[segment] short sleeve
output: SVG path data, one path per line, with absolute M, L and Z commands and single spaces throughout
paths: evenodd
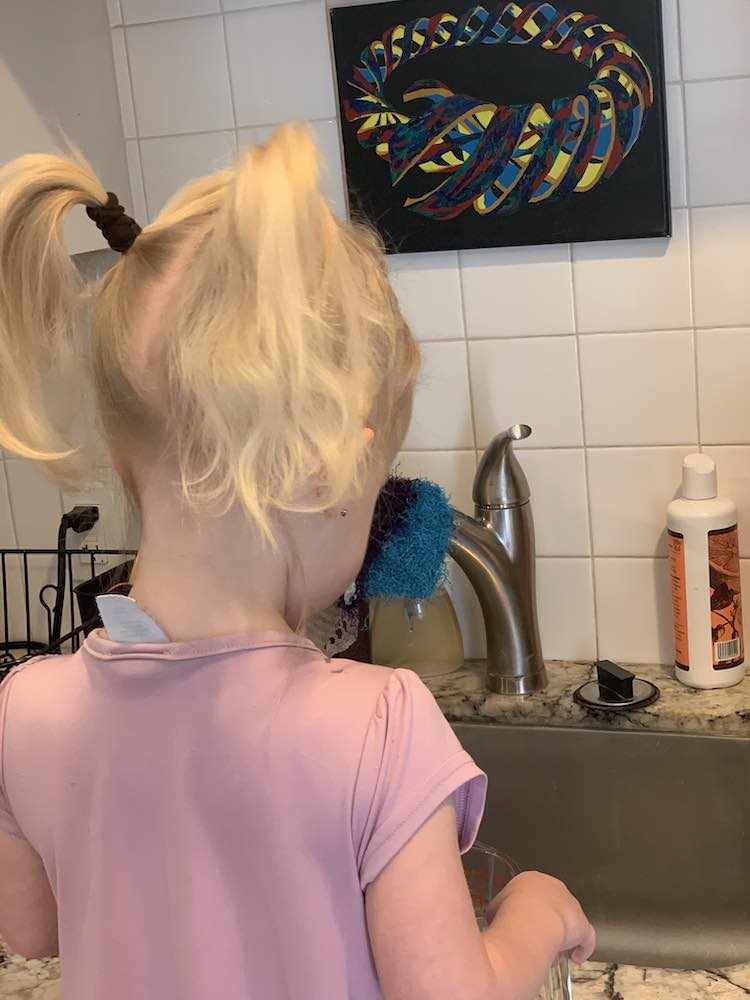
M 22 837 L 23 834 L 13 816 L 7 796 L 5 785 L 5 725 L 11 688 L 14 676 L 11 672 L 0 686 L 0 830 L 17 837 Z
M 363 890 L 371 883 L 442 804 L 453 794 L 456 798 L 459 847 L 465 852 L 474 842 L 484 809 L 487 783 L 485 776 L 462 747 L 431 694 L 415 673 L 407 670 L 395 670 L 379 698 L 367 732 L 355 790 L 353 816 L 353 832 L 361 886 Z

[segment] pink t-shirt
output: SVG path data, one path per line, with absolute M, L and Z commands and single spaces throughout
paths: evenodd
M 363 891 L 446 798 L 456 793 L 460 845 L 466 850 L 475 836 L 484 805 L 486 779 L 460 746 L 427 689 L 413 673 L 327 659 L 307 640 L 272 633 L 160 645 L 116 644 L 95 632 L 75 656 L 37 659 L 15 670 L 0 689 L 0 829 L 28 839 L 43 860 L 58 902 L 64 994 L 71 1000 L 367 1000 L 380 997 L 367 934 Z

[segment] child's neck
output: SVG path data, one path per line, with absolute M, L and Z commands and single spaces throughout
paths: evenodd
M 244 515 L 237 511 L 214 517 L 179 516 L 172 505 L 141 497 L 142 534 L 131 595 L 155 620 L 173 641 L 186 641 L 208 637 L 270 630 L 291 631 L 286 616 L 287 571 L 282 556 L 263 543 Z

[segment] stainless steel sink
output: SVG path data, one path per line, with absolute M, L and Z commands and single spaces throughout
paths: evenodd
M 489 801 L 480 839 L 506 851 L 523 867 L 539 869 L 562 878 L 582 901 L 599 934 L 598 960 L 671 968 L 717 968 L 750 961 L 750 739 L 678 734 L 459 724 L 453 726 L 461 742 L 490 777 Z

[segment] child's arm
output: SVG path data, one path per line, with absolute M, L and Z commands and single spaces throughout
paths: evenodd
M 0 936 L 11 950 L 29 958 L 41 958 L 58 954 L 57 920 L 57 906 L 47 876 L 40 858 L 27 841 L 0 830 Z
M 560 882 L 532 872 L 515 879 L 496 902 L 493 923 L 483 936 L 478 930 L 457 847 L 455 809 L 451 799 L 436 812 L 367 889 L 366 900 L 369 932 L 379 979 L 385 1000 L 535 1000 L 550 965 L 560 952 L 571 950 L 576 961 L 588 959 L 595 945 L 594 933 L 580 907 Z

